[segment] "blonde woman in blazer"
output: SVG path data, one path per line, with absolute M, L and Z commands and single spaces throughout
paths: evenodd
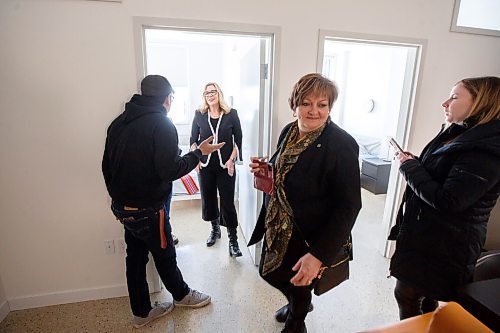
M 201 107 L 196 111 L 193 121 L 190 142 L 192 150 L 196 149 L 197 145 L 210 136 L 214 136 L 214 143 L 221 142 L 227 143 L 221 149 L 203 157 L 200 161 L 199 168 L 199 175 L 202 204 L 202 216 L 203 220 L 212 222 L 212 229 L 206 243 L 208 247 L 214 245 L 221 236 L 220 224 L 227 227 L 229 242 L 229 254 L 233 257 L 238 257 L 242 255 L 237 242 L 237 231 L 238 221 L 234 201 L 236 171 L 235 170 L 235 161 L 241 157 L 242 132 L 239 118 L 236 110 L 231 108 L 225 103 L 221 89 L 217 83 L 211 82 L 205 85 Z M 220 197 L 220 210 L 217 198 L 218 192 Z

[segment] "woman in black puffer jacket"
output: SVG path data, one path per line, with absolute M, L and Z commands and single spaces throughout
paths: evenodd
M 407 183 L 396 226 L 391 231 L 390 239 L 397 240 L 396 249 L 390 264 L 391 275 L 397 278 L 395 296 L 398 303 L 401 319 L 410 317 L 435 310 L 438 300 L 447 301 L 456 299 L 456 292 L 459 287 L 471 281 L 475 265 L 485 241 L 488 219 L 500 193 L 500 79 L 496 77 L 481 77 L 461 80 L 453 88 L 450 96 L 443 104 L 447 125 L 424 149 L 419 158 L 407 152 L 396 155 L 401 164 L 400 169 Z

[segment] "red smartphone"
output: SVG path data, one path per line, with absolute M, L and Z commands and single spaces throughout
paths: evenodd
M 266 161 L 267 157 L 257 159 L 255 162 L 259 164 L 259 171 L 254 174 L 254 186 L 255 188 L 268 194 L 272 196 L 274 188 L 273 165 Z
M 258 160 L 257 162 L 259 165 L 259 173 L 265 175 L 269 174 L 270 171 L 272 175 L 272 172 L 273 168 L 272 164 L 266 161 L 267 157 L 266 157 Z

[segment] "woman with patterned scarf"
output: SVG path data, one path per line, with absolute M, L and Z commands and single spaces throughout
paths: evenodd
M 361 207 L 360 176 L 358 160 L 358 146 L 351 136 L 331 121 L 329 114 L 338 94 L 337 88 L 334 83 L 320 74 L 312 73 L 304 76 L 296 83 L 289 99 L 289 104 L 297 120 L 287 125 L 282 131 L 278 140 L 278 149 L 270 160 L 274 168 L 274 191 L 272 196 L 266 195 L 255 229 L 249 243 L 250 246 L 264 238 L 259 272 L 264 280 L 282 292 L 289 303 L 277 311 L 275 315 L 277 321 L 286 323 L 282 332 L 306 332 L 305 319 L 308 312 L 312 310 L 311 295 L 321 268 L 334 264 L 335 258 L 349 237 L 358 213 Z M 252 172 L 259 172 L 259 162 L 253 157 L 250 166 Z

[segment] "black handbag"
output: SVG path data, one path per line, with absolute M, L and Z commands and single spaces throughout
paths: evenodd
M 312 281 L 311 285 L 314 290 L 314 294 L 318 296 L 332 289 L 349 278 L 349 261 L 353 259 L 352 241 L 352 237 L 350 234 L 346 242 L 338 252 L 333 261 L 334 263 L 328 266 L 322 266 L 319 271 L 318 276 Z M 301 235 L 308 249 L 310 249 L 310 246 L 299 227 L 294 220 L 294 225 Z
M 349 261 L 352 260 L 352 240 L 350 235 L 348 241 L 343 246 L 335 258 L 334 264 L 327 266 L 322 266 L 317 277 L 313 281 L 312 285 L 314 289 L 314 294 L 318 296 L 332 289 L 349 278 Z

